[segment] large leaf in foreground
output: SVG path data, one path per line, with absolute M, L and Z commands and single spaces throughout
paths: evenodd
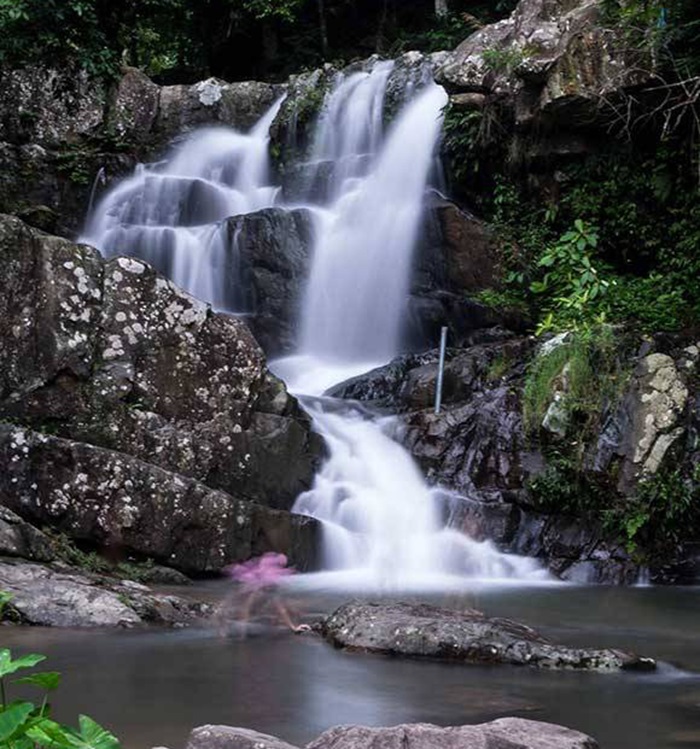
M 31 654 L 12 660 L 11 651 L 4 648 L 0 650 L 0 678 L 13 673 L 21 669 L 30 668 L 42 661 L 45 660 L 46 656 L 35 654 Z
M 22 726 L 26 723 L 30 715 L 34 709 L 34 704 L 27 702 L 18 702 L 10 705 L 0 713 L 0 744 L 8 739 Z
M 59 686 L 61 677 L 60 672 L 40 672 L 15 680 L 15 683 L 34 685 L 49 691 L 55 690 Z

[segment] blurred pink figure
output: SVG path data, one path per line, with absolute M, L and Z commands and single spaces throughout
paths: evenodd
M 276 595 L 276 587 L 281 580 L 294 574 L 297 570 L 287 566 L 288 560 L 285 554 L 269 552 L 242 563 L 231 565 L 223 570 L 234 580 L 240 583 L 247 596 L 243 605 L 241 615 L 242 622 L 246 624 L 249 620 L 253 604 L 263 593 L 272 593 L 271 602 L 276 609 L 284 623 L 294 632 L 302 632 L 311 629 L 306 625 L 295 625 L 286 606 Z

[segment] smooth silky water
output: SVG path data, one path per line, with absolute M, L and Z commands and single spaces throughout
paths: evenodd
M 259 625 L 248 639 L 220 638 L 213 628 L 137 632 L 60 631 L 41 628 L 2 628 L 1 643 L 20 652 L 43 652 L 50 656 L 47 667 L 64 671 L 64 684 L 54 699 L 59 718 L 72 721 L 83 711 L 113 729 L 123 739 L 125 749 L 148 749 L 156 745 L 181 749 L 191 728 L 208 722 L 249 727 L 301 744 L 336 724 L 393 725 L 402 722 L 426 721 L 442 725 L 470 723 L 512 715 L 564 724 L 594 735 L 603 749 L 671 749 L 700 746 L 700 636 L 700 593 L 699 589 L 574 587 L 556 588 L 490 588 L 469 594 L 420 597 L 443 605 L 478 607 L 491 614 L 510 616 L 540 628 L 545 634 L 574 645 L 620 646 L 653 655 L 664 661 L 656 674 L 597 674 L 540 672 L 522 667 L 473 667 L 344 653 L 309 635 L 296 635 L 276 626 Z M 309 615 L 330 610 L 344 597 L 339 595 L 290 594 Z M 225 594 L 223 583 L 189 591 L 215 600 Z
M 142 167 L 98 202 L 82 238 L 109 255 L 130 253 L 143 258 L 195 295 L 228 312 L 247 312 L 237 273 L 236 237 L 225 236 L 222 219 L 273 205 L 311 207 L 315 218 L 315 245 L 301 318 L 301 337 L 295 354 L 270 365 L 301 398 L 330 452 L 310 491 L 300 496 L 294 509 L 324 521 L 324 572 L 295 579 L 289 592 L 308 614 L 328 611 L 351 594 L 391 595 L 483 609 L 488 613 L 519 619 L 568 644 L 633 648 L 668 663 L 653 675 L 549 673 L 514 667 L 470 667 L 339 653 L 312 636 L 297 637 L 273 626 L 260 625 L 247 640 L 220 638 L 209 626 L 174 632 L 66 632 L 6 629 L 2 640 L 21 649 L 48 653 L 53 667 L 66 671 L 67 685 L 56 701 L 59 714 L 69 720 L 81 709 L 113 728 L 132 749 L 165 744 L 177 749 L 195 724 L 214 723 L 248 726 L 302 744 L 336 723 L 394 724 L 405 721 L 429 721 L 445 725 L 518 715 L 557 722 L 592 733 L 608 749 L 669 749 L 676 746 L 699 746 L 700 684 L 693 672 L 700 671 L 700 597 L 696 589 L 641 589 L 580 588 L 555 583 L 534 560 L 500 554 L 490 542 L 478 543 L 444 525 L 443 491 L 427 485 L 408 453 L 393 438 L 397 424 L 321 395 L 329 386 L 388 361 L 399 351 L 414 249 L 426 189 L 433 173 L 446 94 L 425 75 L 406 86 L 405 106 L 387 129 L 383 120 L 384 98 L 393 63 L 378 62 L 371 70 L 338 77 L 319 118 L 302 185 L 289 198 L 271 179 L 268 158 L 269 129 L 282 104 L 279 100 L 248 135 L 220 128 L 198 132 L 177 147 L 165 162 Z M 190 590 L 217 599 L 226 594 L 222 583 Z

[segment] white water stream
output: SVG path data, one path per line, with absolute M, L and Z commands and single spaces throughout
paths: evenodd
M 425 191 L 435 156 L 447 94 L 429 81 L 405 105 L 387 129 L 384 124 L 384 97 L 393 62 L 376 63 L 372 70 L 339 77 L 326 100 L 315 130 L 308 170 L 329 173 L 323 201 L 313 204 L 316 226 L 313 256 L 302 313 L 302 333 L 296 354 L 271 365 L 297 395 L 318 396 L 334 384 L 390 360 L 398 351 Z M 359 588 L 404 589 L 440 588 L 469 580 L 536 580 L 547 576 L 533 560 L 500 554 L 490 542 L 477 542 L 445 526 L 439 493 L 427 485 L 408 452 L 390 437 L 393 425 L 323 399 L 304 400 L 331 453 L 310 490 L 298 498 L 294 510 L 324 521 L 324 582 Z M 98 206 L 82 238 L 109 255 L 130 253 L 145 259 L 191 293 L 217 307 L 237 311 L 244 295 L 226 276 L 224 262 L 230 273 L 232 247 L 220 223 L 223 218 L 271 206 L 279 199 L 279 190 L 268 182 L 268 132 L 282 102 L 277 102 L 248 135 L 221 128 L 199 131 L 178 147 L 165 163 L 143 167 L 109 193 Z

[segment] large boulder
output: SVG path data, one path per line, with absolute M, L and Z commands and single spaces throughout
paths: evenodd
M 156 560 L 190 573 L 216 572 L 232 561 L 239 561 L 272 549 L 283 550 L 304 568 L 311 563 L 316 542 L 316 523 L 308 518 L 269 508 L 216 491 L 195 480 L 169 472 L 129 455 L 6 425 L 0 425 L 0 503 L 35 524 L 49 526 L 76 540 Z
M 485 27 L 467 38 L 449 57 L 437 74 L 437 79 L 454 92 L 501 95 L 510 98 L 518 126 L 532 126 L 535 120 L 542 124 L 586 125 L 595 119 L 606 97 L 612 97 L 623 89 L 648 83 L 654 74 L 652 60 L 646 65 L 640 63 L 638 49 L 633 59 L 622 28 L 606 28 L 602 14 L 602 4 L 597 0 L 521 0 L 510 18 Z
M 51 561 L 56 557 L 49 538 L 42 532 L 4 506 L 0 506 L 0 557 L 16 557 L 40 561 Z
M 0 418 L 30 428 L 25 444 L 57 454 L 72 454 L 66 470 L 86 459 L 90 465 L 87 473 L 93 493 L 120 461 L 143 476 L 143 501 L 150 500 L 148 482 L 177 487 L 185 477 L 202 492 L 226 497 L 224 504 L 247 502 L 288 510 L 298 494 L 309 487 L 322 450 L 320 438 L 311 431 L 310 421 L 279 380 L 268 372 L 262 352 L 242 320 L 216 313 L 155 273 L 147 264 L 130 258 L 116 258 L 106 263 L 94 249 L 34 231 L 15 218 L 1 217 L 0 248 L 5 271 L 0 281 Z M 5 481 L 3 503 L 23 512 L 18 482 Z M 211 563 L 179 561 L 181 567 L 212 569 Z M 12 427 L 6 427 L 6 448 L 17 444 Z M 41 471 L 41 459 L 35 467 L 24 465 L 25 478 Z M 41 432 L 56 438 L 50 445 L 40 442 Z M 52 492 L 51 477 L 46 476 L 45 492 Z M 21 454 L 31 462 L 33 454 L 29 447 Z M 217 525 L 214 512 L 206 522 Z
M 278 738 L 249 729 L 219 725 L 203 725 L 192 730 L 185 749 L 297 749 Z
M 620 406 L 607 422 L 597 443 L 591 462 L 593 469 L 599 471 L 610 470 L 611 465 L 618 461 L 618 489 L 625 494 L 631 493 L 640 479 L 652 477 L 667 465 L 674 449 L 680 447 L 687 436 L 688 408 L 690 400 L 689 377 L 695 370 L 700 356 L 700 349 L 697 344 L 686 347 L 675 359 L 667 353 L 651 353 L 641 359 L 634 370 L 624 398 Z
M 621 651 L 570 648 L 553 644 L 530 627 L 507 619 L 491 618 L 478 611 L 448 609 L 423 604 L 354 602 L 343 605 L 321 623 L 320 628 L 324 637 L 336 647 L 350 650 L 469 663 L 524 665 L 546 669 L 575 669 L 597 671 L 654 670 L 654 660 Z
M 429 724 L 407 724 L 390 727 L 338 726 L 331 728 L 307 745 L 306 749 L 425 749 L 530 749 L 597 749 L 598 745 L 591 737 L 558 725 L 517 718 L 503 718 L 488 723 L 450 727 L 440 727 Z M 296 749 L 278 738 L 246 729 L 225 726 L 207 725 L 194 729 L 189 738 L 186 749 Z
M 298 327 L 305 283 L 309 272 L 314 228 L 309 210 L 285 210 L 278 208 L 271 208 L 231 218 L 226 222 L 231 264 L 236 266 L 237 287 L 245 289 L 246 298 L 240 301 L 250 315 L 246 318 L 256 338 L 269 356 L 290 353 L 298 342 L 299 332 Z
M 308 749 L 398 749 L 597 749 L 598 743 L 587 735 L 558 725 L 517 718 L 503 718 L 488 723 L 450 727 L 441 727 L 429 724 L 412 724 L 383 728 L 359 726 L 341 726 L 330 729 L 308 745 Z

